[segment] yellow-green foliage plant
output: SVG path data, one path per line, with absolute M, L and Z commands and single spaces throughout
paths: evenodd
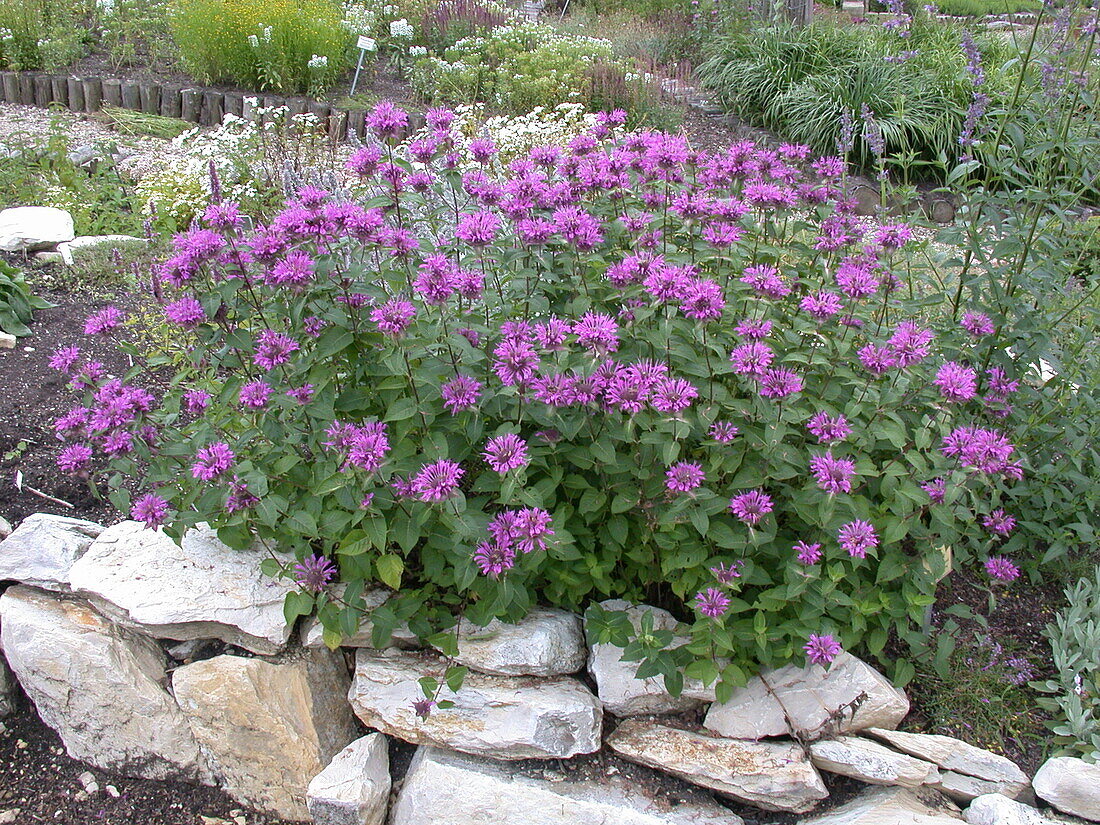
M 174 0 L 170 14 L 171 30 L 185 67 L 200 82 L 230 81 L 255 90 L 286 92 L 315 91 L 333 83 L 345 68 L 350 36 L 342 23 L 342 6 L 329 0 Z

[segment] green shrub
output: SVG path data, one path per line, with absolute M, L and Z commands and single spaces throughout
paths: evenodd
M 96 7 L 94 0 L 0 0 L 0 68 L 15 70 L 55 70 L 69 65 L 85 54 L 91 36 L 90 31 Z
M 935 3 L 940 13 L 953 16 L 977 17 L 1025 12 L 1037 12 L 1042 6 L 1041 0 L 939 0 Z
M 171 6 L 170 27 L 185 66 L 200 82 L 231 81 L 253 89 L 286 92 L 316 91 L 333 83 L 346 70 L 350 37 L 342 21 L 342 7 L 331 0 L 175 0 Z
M 115 67 L 142 65 L 155 67 L 172 52 L 172 41 L 168 26 L 168 8 L 170 0 L 111 0 L 97 4 L 99 39 Z
M 46 308 L 54 305 L 32 294 L 22 275 L 18 269 L 0 260 L 0 331 L 20 337 L 31 335 L 27 326 L 32 320 L 34 310 Z

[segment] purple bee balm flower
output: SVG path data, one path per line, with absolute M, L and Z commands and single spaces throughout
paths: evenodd
M 982 523 L 985 528 L 992 533 L 1002 536 L 1008 536 L 1016 526 L 1016 519 L 1012 516 L 1008 514 L 1001 508 L 997 508 L 984 518 Z
M 728 564 L 719 564 L 714 567 L 709 568 L 711 572 L 719 583 L 723 585 L 729 585 L 742 576 L 744 563 L 741 559 Z
M 304 590 L 315 593 L 321 593 L 333 580 L 337 574 L 337 568 L 331 560 L 321 555 L 313 554 L 296 563 L 293 568 L 294 579 L 296 584 Z
M 225 504 L 226 511 L 231 514 L 252 507 L 259 502 L 259 498 L 253 494 L 249 489 L 246 482 L 234 476 Z
M 107 435 L 103 438 L 101 446 L 105 454 L 109 457 L 117 457 L 132 452 L 134 445 L 134 435 L 127 431 L 117 431 Z
M 453 415 L 460 411 L 474 408 L 480 399 L 482 386 L 476 379 L 463 375 L 459 375 L 441 386 L 440 391 L 444 403 L 443 406 Z
M 920 484 L 921 488 L 928 494 L 931 503 L 936 504 L 944 503 L 946 488 L 946 481 L 942 478 L 936 478 L 931 481 Z
M 957 458 L 961 465 L 976 469 L 987 474 L 1001 473 L 1010 467 L 1010 458 L 1015 448 L 1008 439 L 997 431 L 981 428 L 958 427 L 943 439 L 941 450 L 945 456 Z
M 204 481 L 210 481 L 227 471 L 235 459 L 235 454 L 225 442 L 215 442 L 197 450 L 195 461 L 191 469 L 193 478 Z
M 493 363 L 493 370 L 505 386 L 519 386 L 527 383 L 535 376 L 540 362 L 540 357 L 531 344 L 526 341 L 515 339 L 505 339 L 493 350 L 496 358 Z
M 949 403 L 962 403 L 973 399 L 977 393 L 977 374 L 974 369 L 958 363 L 949 361 L 943 364 L 939 369 L 933 383 L 940 388 L 941 396 Z
M 437 705 L 437 701 L 430 699 L 421 699 L 413 702 L 412 707 L 416 716 L 422 719 L 427 719 L 430 715 L 433 707 Z
M 486 138 L 476 138 L 469 143 L 467 148 L 474 160 L 483 164 L 488 162 L 497 150 L 495 144 L 490 140 Z
M 847 551 L 851 557 L 860 558 L 865 558 L 867 552 L 879 545 L 879 539 L 871 522 L 857 519 L 843 525 L 838 532 L 838 539 L 841 547 Z
M 407 126 L 408 120 L 407 114 L 402 110 L 396 107 L 392 102 L 384 100 L 378 103 L 374 109 L 366 116 L 366 125 L 380 139 L 395 137 Z
M 759 523 L 763 516 L 772 511 L 773 507 L 772 499 L 766 494 L 759 490 L 752 490 L 733 496 L 730 501 L 729 508 L 733 515 L 751 527 Z
M 546 549 L 546 539 L 555 534 L 551 528 L 552 518 L 547 511 L 540 508 L 527 507 L 517 511 L 512 522 L 513 528 L 513 536 L 517 547 L 525 553 Z
M 711 321 L 721 318 L 726 302 L 720 285 L 707 279 L 691 279 L 686 285 L 680 298 L 680 309 L 687 318 L 703 321 Z
M 771 321 L 763 320 L 744 319 L 739 325 L 735 327 L 734 332 L 739 336 L 750 341 L 754 341 L 761 340 L 769 335 L 772 329 L 773 325 Z
M 732 442 L 740 432 L 738 427 L 727 421 L 716 421 L 711 426 L 709 430 L 710 437 L 721 444 L 728 444 Z
M 260 379 L 246 383 L 241 389 L 239 395 L 239 401 L 242 406 L 253 409 L 260 409 L 267 405 L 273 391 L 271 387 Z
M 844 294 L 854 299 L 858 299 L 872 295 L 878 290 L 880 283 L 868 263 L 861 259 L 849 257 L 844 259 L 838 267 L 835 276 L 836 283 Z
M 211 393 L 201 390 L 193 389 L 185 392 L 183 396 L 183 401 L 189 412 L 201 412 L 208 407 L 212 398 Z
M 711 587 L 697 594 L 695 598 L 695 605 L 701 614 L 709 618 L 719 618 L 727 612 L 732 600 L 717 588 Z
M 843 308 L 841 297 L 830 291 L 821 291 L 804 296 L 800 303 L 800 308 L 816 320 L 825 320 L 840 313 Z
M 527 465 L 529 461 L 526 441 L 513 434 L 509 433 L 492 438 L 487 442 L 483 455 L 487 463 L 494 471 L 503 474 Z
M 823 635 L 811 634 L 807 643 L 803 648 L 809 661 L 814 664 L 829 665 L 843 650 L 839 642 L 831 635 Z
M 445 459 L 441 459 L 424 465 L 411 480 L 412 490 L 418 499 L 425 502 L 437 502 L 445 500 L 454 494 L 465 471 L 455 462 Z
M 650 404 L 658 411 L 678 413 L 689 407 L 694 399 L 698 397 L 698 392 L 691 383 L 683 379 L 666 378 L 658 382 L 651 396 Z
M 80 357 L 81 351 L 79 347 L 75 346 L 71 346 L 58 349 L 51 357 L 48 365 L 53 369 L 61 372 L 68 373 L 72 371 Z
M 874 238 L 875 242 L 884 249 L 898 249 L 905 245 L 910 239 L 912 235 L 912 231 L 911 227 L 905 224 L 891 224 L 881 226 L 877 231 Z
M 849 493 L 852 487 L 851 480 L 855 473 L 855 462 L 849 459 L 835 458 L 829 451 L 820 456 L 812 456 L 810 462 L 810 468 L 819 487 L 831 496 L 842 492 Z
M 973 337 L 978 338 L 993 334 L 995 330 L 994 322 L 987 315 L 977 312 L 966 312 L 960 322 L 960 326 Z
M 150 493 L 142 496 L 135 501 L 131 510 L 131 518 L 144 523 L 147 528 L 154 529 L 161 526 L 165 521 L 168 511 L 168 501 L 162 497 L 155 494 Z
M 931 343 L 935 336 L 930 330 L 920 328 L 916 323 L 907 321 L 899 324 L 894 333 L 888 342 L 887 346 L 894 358 L 898 367 L 905 368 L 918 362 L 928 355 Z
M 778 268 L 768 265 L 755 265 L 745 269 L 740 280 L 753 288 L 756 292 L 765 297 L 777 300 L 791 293 L 791 287 L 783 278 Z
M 386 425 L 381 422 L 370 422 L 360 427 L 351 427 L 347 435 L 348 452 L 347 463 L 351 466 L 370 472 L 375 472 L 380 468 L 390 448 Z
M 371 312 L 371 319 L 377 326 L 380 332 L 389 337 L 398 338 L 405 332 L 415 316 L 416 312 L 415 306 L 406 300 L 392 299 Z
M 186 329 L 192 328 L 206 319 L 206 314 L 200 302 L 193 297 L 187 296 L 167 305 L 163 309 L 169 322 Z
M 677 462 L 669 467 L 666 472 L 666 488 L 672 493 L 685 493 L 696 489 L 701 486 L 706 477 L 700 464 L 692 462 Z
M 852 430 L 844 415 L 839 415 L 833 418 L 823 411 L 820 411 L 809 419 L 806 426 L 810 433 L 816 437 L 819 443 L 828 444 L 840 442 L 844 440 L 851 434 Z
M 109 306 L 85 319 L 84 335 L 94 335 L 106 333 L 118 327 L 124 318 L 122 311 L 113 306 Z
M 261 369 L 271 370 L 278 366 L 288 362 L 291 354 L 299 350 L 299 344 L 289 335 L 271 330 L 262 330 L 257 339 L 254 361 Z
M 294 400 L 300 405 L 305 405 L 309 403 L 313 396 L 315 388 L 313 384 L 303 384 L 305 385 L 285 391 L 286 396 Z
M 882 375 L 892 368 L 899 365 L 897 359 L 893 352 L 887 347 L 882 347 L 872 344 L 867 344 L 857 352 L 861 363 L 866 370 L 876 376 Z
M 803 379 L 793 371 L 775 368 L 766 370 L 760 380 L 759 394 L 765 398 L 781 399 L 799 392 L 803 389 Z
M 476 547 L 473 554 L 473 561 L 483 575 L 496 579 L 502 574 L 514 567 L 516 556 L 516 550 L 509 545 L 490 541 L 481 541 Z
M 499 217 L 491 212 L 484 211 L 464 214 L 460 216 L 455 233 L 456 238 L 474 247 L 482 247 L 492 242 L 500 228 L 501 222 Z
M 991 556 L 984 564 L 986 572 L 990 577 L 1001 581 L 1010 582 L 1016 580 L 1020 574 L 1020 569 L 1011 560 L 1006 557 L 1000 556 Z
M 58 456 L 56 463 L 60 470 L 69 473 L 76 473 L 85 469 L 90 462 L 93 455 L 92 447 L 86 444 L 79 443 L 66 446 Z
M 817 542 L 813 543 L 809 543 L 804 541 L 799 541 L 794 544 L 792 549 L 797 552 L 797 560 L 804 565 L 814 565 L 821 559 L 822 553 L 822 544 Z
M 607 314 L 588 312 L 573 326 L 573 332 L 577 337 L 578 343 L 594 353 L 603 354 L 614 352 L 618 349 L 618 324 Z
M 738 374 L 756 377 L 761 376 L 765 373 L 775 357 L 774 351 L 762 342 L 754 341 L 737 346 L 731 353 L 730 358 L 734 371 Z

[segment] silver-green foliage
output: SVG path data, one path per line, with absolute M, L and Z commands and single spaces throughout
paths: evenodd
M 1039 699 L 1039 705 L 1052 714 L 1051 726 L 1057 743 L 1064 751 L 1078 755 L 1091 762 L 1100 761 L 1100 564 L 1092 578 L 1086 577 L 1065 591 L 1069 604 L 1044 631 L 1051 643 L 1056 677 L 1042 684 L 1039 689 L 1050 695 Z

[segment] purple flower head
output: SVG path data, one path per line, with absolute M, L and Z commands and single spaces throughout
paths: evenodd
M 312 399 L 315 389 L 314 385 L 308 383 L 299 387 L 290 389 L 285 392 L 285 395 L 301 405 L 309 404 Z
M 349 424 L 343 434 L 343 440 L 347 447 L 347 464 L 370 473 L 377 471 L 381 466 L 390 447 L 385 423 L 374 421 L 358 427 Z
M 229 470 L 236 458 L 234 453 L 225 442 L 215 442 L 198 450 L 195 457 L 195 461 L 191 468 L 192 476 L 196 479 L 204 481 L 210 481 Z
M 509 433 L 492 438 L 487 442 L 483 456 L 490 468 L 499 473 L 504 474 L 527 465 L 529 461 L 526 442 L 514 434 Z
M 79 443 L 70 445 L 62 449 L 56 461 L 58 468 L 67 473 L 77 473 L 83 471 L 89 464 L 93 455 L 92 447 L 86 444 Z
M 843 650 L 839 642 L 831 635 L 823 635 L 811 634 L 804 648 L 807 658 L 811 663 L 825 666 L 830 664 Z
M 922 489 L 928 494 L 931 503 L 936 504 L 944 503 L 946 491 L 946 481 L 942 478 L 937 478 L 920 485 Z
M 733 369 L 737 374 L 755 377 L 763 376 L 767 371 L 775 356 L 774 352 L 768 345 L 758 341 L 752 342 L 740 345 L 731 352 L 730 360 L 733 365 Z
M 85 434 L 89 420 L 90 410 L 86 407 L 80 406 L 72 409 L 66 414 L 55 420 L 54 427 L 57 437 L 61 440 L 67 440 L 75 436 Z
M 314 260 L 302 250 L 291 250 L 262 278 L 268 286 L 285 286 L 297 289 L 302 287 L 309 283 L 314 277 Z
M 720 444 L 728 444 L 732 442 L 740 432 L 738 427 L 730 422 L 726 421 L 716 421 L 711 426 L 709 430 L 709 436 Z
M 69 374 L 75 366 L 81 355 L 80 347 L 74 346 L 59 348 L 50 358 L 49 365 L 52 369 Z
M 659 381 L 651 394 L 650 403 L 657 411 L 678 413 L 689 407 L 694 399 L 698 397 L 698 392 L 692 384 L 684 379 L 672 378 L 666 378 Z
M 876 376 L 880 376 L 898 365 L 897 357 L 888 347 L 871 344 L 867 344 L 858 351 L 858 357 L 864 369 Z
M 793 371 L 775 368 L 767 369 L 760 379 L 760 386 L 759 393 L 763 398 L 782 399 L 799 392 L 803 389 L 803 379 Z
M 515 563 L 516 551 L 510 544 L 503 544 L 493 541 L 482 541 L 477 545 L 473 554 L 473 561 L 483 575 L 496 579 L 503 573 L 513 568 Z
M 527 507 L 520 510 L 515 513 L 513 524 L 513 537 L 518 548 L 525 553 L 546 549 L 546 539 L 555 534 L 551 528 L 552 518 L 548 512 L 540 508 Z
M 201 304 L 195 297 L 187 296 L 165 306 L 164 311 L 169 322 L 178 326 L 189 329 L 194 327 L 206 319 L 206 314 Z
M 505 386 L 519 386 L 527 383 L 535 377 L 541 358 L 528 341 L 511 338 L 506 338 L 494 350 L 493 370 Z
M 366 124 L 377 137 L 381 139 L 396 137 L 407 126 L 408 120 L 407 114 L 403 110 L 399 109 L 390 101 L 381 101 L 376 106 L 366 117 Z
M 231 514 L 239 511 L 248 509 L 259 503 L 259 498 L 250 491 L 246 482 L 234 475 L 224 506 L 227 512 Z
M 443 406 L 453 415 L 460 411 L 475 408 L 481 395 L 482 385 L 474 378 L 463 375 L 458 375 L 441 386 L 440 391 L 444 403 Z
M 907 321 L 899 324 L 894 333 L 887 343 L 887 348 L 893 356 L 898 367 L 903 368 L 915 364 L 928 355 L 931 343 L 935 336 L 930 330 L 920 328 L 916 323 Z
M 822 553 L 822 544 L 818 542 L 810 543 L 803 541 L 798 541 L 793 545 L 792 549 L 797 552 L 797 560 L 804 565 L 814 565 L 821 559 Z
M 168 511 L 168 501 L 159 495 L 149 493 L 142 496 L 135 501 L 131 510 L 131 518 L 143 522 L 147 528 L 154 529 L 161 526 L 165 521 Z
M 235 231 L 240 229 L 243 223 L 238 204 L 230 202 L 210 204 L 205 211 L 203 218 L 203 222 L 212 229 L 220 231 Z
M 688 318 L 701 321 L 711 321 L 721 318 L 726 302 L 720 285 L 708 279 L 699 278 L 687 281 L 680 297 L 680 311 Z
M 910 239 L 912 235 L 912 230 L 910 226 L 906 224 L 890 224 L 879 227 L 874 236 L 874 241 L 880 246 L 885 249 L 899 249 L 905 245 Z
M 672 493 L 685 493 L 697 489 L 705 479 L 705 475 L 700 464 L 693 462 L 678 462 L 671 465 L 666 472 L 666 488 Z
M 958 427 L 943 439 L 941 450 L 945 456 L 957 458 L 961 465 L 974 468 L 983 473 L 992 474 L 1004 472 L 1010 465 L 1010 459 L 1015 448 L 1007 438 L 997 431 L 982 428 Z
M 775 300 L 785 297 L 791 292 L 791 287 L 782 276 L 778 268 L 768 265 L 755 265 L 745 269 L 740 280 L 751 287 L 762 296 Z
M 474 247 L 482 247 L 492 242 L 500 228 L 501 224 L 500 218 L 494 213 L 486 211 L 474 213 L 467 213 L 460 216 L 455 233 L 456 238 Z
M 313 554 L 296 563 L 293 568 L 294 579 L 296 584 L 304 590 L 315 593 L 320 593 L 331 583 L 336 576 L 338 571 L 334 563 L 323 555 Z
M 374 309 L 371 314 L 371 319 L 377 326 L 380 332 L 389 337 L 398 338 L 405 332 L 415 316 L 416 312 L 415 306 L 408 301 L 397 299 L 391 299 L 381 306 Z
M 991 556 L 984 564 L 986 572 L 991 578 L 1006 582 L 1010 582 L 1016 580 L 1020 574 L 1020 569 L 1011 560 L 1006 557 L 1000 556 Z
M 732 600 L 717 588 L 711 587 L 697 594 L 695 598 L 695 605 L 701 614 L 709 618 L 719 618 L 727 612 Z
M 588 312 L 573 326 L 573 332 L 577 337 L 577 342 L 595 354 L 604 354 L 615 352 L 619 347 L 618 334 L 618 326 L 614 319 L 607 314 Z
M 572 327 L 568 322 L 556 317 L 552 317 L 545 323 L 535 324 L 535 334 L 541 348 L 550 351 L 559 351 L 564 349 L 567 337 L 571 331 Z
M 421 719 L 427 719 L 431 714 L 432 708 L 438 704 L 435 700 L 425 698 L 414 701 L 412 704 L 415 716 Z
M 823 455 L 811 457 L 810 468 L 814 475 L 817 485 L 825 492 L 831 496 L 839 493 L 850 493 L 852 485 L 851 480 L 855 473 L 855 462 L 849 459 L 835 458 L 829 451 Z
M 812 435 L 822 444 L 831 444 L 843 441 L 851 434 L 852 430 L 844 415 L 839 415 L 832 419 L 825 411 L 820 411 L 809 419 L 806 426 Z
M 946 362 L 939 369 L 933 383 L 940 388 L 941 394 L 945 401 L 952 403 L 961 403 L 973 399 L 977 393 L 977 372 L 971 368 L 956 362 Z
M 208 407 L 212 398 L 211 393 L 201 390 L 193 389 L 185 392 L 183 396 L 183 400 L 186 407 L 190 412 L 201 412 Z
M 860 258 L 848 256 L 838 266 L 835 275 L 835 281 L 842 292 L 850 298 L 857 300 L 875 294 L 881 285 L 872 267 L 868 262 Z
M 109 306 L 88 317 L 85 322 L 84 335 L 95 335 L 109 332 L 118 327 L 124 318 L 122 311 L 113 306 Z
M 773 506 L 772 499 L 765 493 L 759 490 L 752 490 L 733 496 L 730 501 L 729 508 L 734 516 L 751 527 L 759 523 L 765 514 L 772 512 Z
M 739 325 L 734 328 L 734 332 L 740 337 L 750 341 L 757 341 L 767 337 L 771 332 L 773 325 L 772 321 L 745 319 Z
M 455 117 L 455 113 L 448 109 L 438 107 L 427 110 L 425 114 L 426 123 L 432 128 L 436 130 L 445 130 L 449 128 Z
M 264 407 L 268 402 L 273 391 L 271 387 L 262 380 L 257 380 L 247 383 L 241 387 L 239 394 L 239 401 L 242 406 L 253 409 L 259 409 Z
M 730 585 L 735 581 L 742 576 L 744 565 L 743 560 L 738 560 L 728 564 L 719 564 L 709 569 L 719 583 L 723 585 Z
M 495 144 L 489 138 L 476 138 L 469 143 L 467 148 L 474 160 L 482 164 L 487 163 L 497 151 Z
M 416 292 L 423 297 L 427 303 L 438 306 L 444 304 L 454 293 L 458 285 L 458 268 L 444 255 L 437 253 L 426 257 L 414 285 Z
M 878 546 L 879 540 L 873 525 L 869 522 L 857 519 L 843 525 L 838 532 L 838 539 L 841 547 L 847 551 L 850 556 L 857 558 L 865 558 L 867 552 Z
M 978 338 L 993 334 L 995 330 L 994 324 L 987 314 L 977 312 L 966 312 L 960 322 L 960 326 L 973 337 Z
M 434 462 L 423 465 L 411 480 L 412 491 L 418 499 L 425 502 L 437 502 L 445 500 L 454 494 L 465 471 L 455 462 L 445 459 L 441 459 Z
M 280 365 L 287 363 L 291 354 L 299 350 L 299 344 L 288 335 L 268 329 L 261 331 L 257 339 L 254 361 L 262 370 L 271 370 Z
M 1001 508 L 997 508 L 984 518 L 982 524 L 989 532 L 1001 536 L 1008 536 L 1016 526 L 1016 519 L 1012 516 L 1008 514 Z
M 800 302 L 800 308 L 816 320 L 823 321 L 840 313 L 843 308 L 841 297 L 830 291 L 822 291 L 805 295 Z

